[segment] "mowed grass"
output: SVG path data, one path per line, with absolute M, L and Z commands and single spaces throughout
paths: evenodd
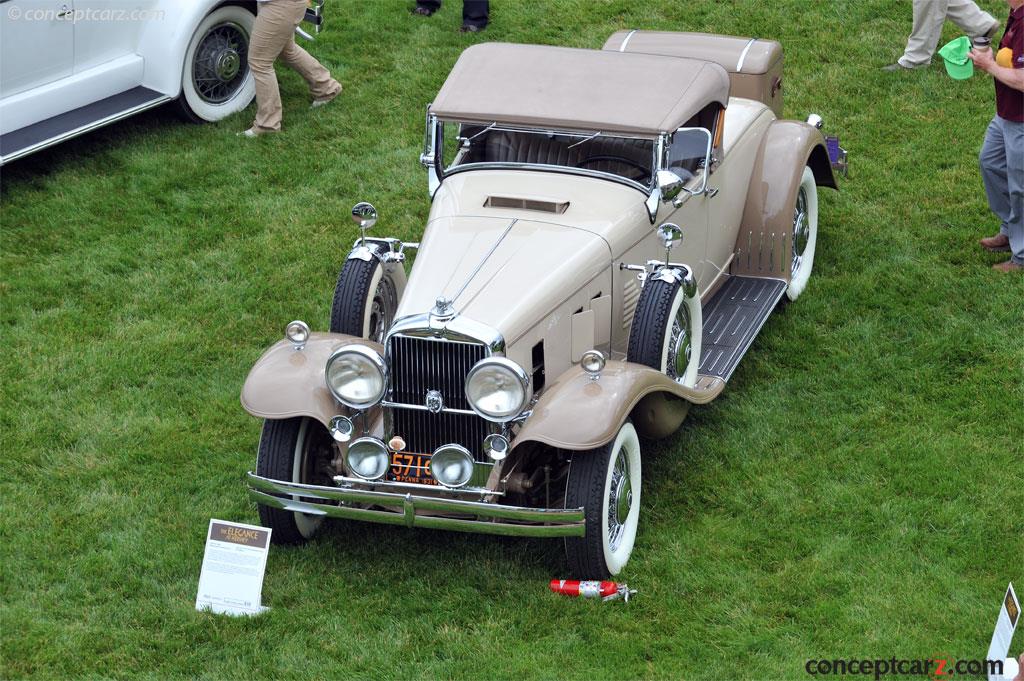
M 494 1 L 492 26 L 481 35 L 459 35 L 459 2 L 450 0 L 434 18 L 414 18 L 410 2 L 328 2 L 328 29 L 310 49 L 345 84 L 342 100 L 312 112 L 300 78 L 281 71 L 286 127 L 281 135 L 252 141 L 235 138 L 251 121 L 251 110 L 214 126 L 185 126 L 163 110 L 136 117 L 2 169 L 2 481 L 0 485 L 0 676 L 159 678 L 805 678 L 808 658 L 983 657 L 1007 581 L 1024 586 L 1023 279 L 990 271 L 1000 257 L 980 251 L 975 240 L 998 229 L 985 201 L 976 158 L 994 104 L 989 77 L 954 83 L 941 68 L 885 75 L 878 68 L 898 57 L 910 25 L 910 3 L 885 0 L 738 2 Z M 695 409 L 678 434 L 645 447 L 644 511 L 636 551 L 622 578 L 640 592 L 628 605 L 564 599 L 546 591 L 549 578 L 565 576 L 559 543 L 338 523 L 307 547 L 272 549 L 263 593 L 271 612 L 250 620 L 198 614 L 193 608 L 208 519 L 258 522 L 241 480 L 253 463 L 261 424 L 241 410 L 237 394 L 252 363 L 292 318 L 326 329 L 335 276 L 357 233 L 347 211 L 358 200 L 371 200 L 382 213 L 376 233 L 416 240 L 429 210 L 424 172 L 418 165 L 424 110 L 462 49 L 479 41 L 531 42 L 597 48 L 615 30 L 634 27 L 753 35 L 781 40 L 786 49 L 786 115 L 797 119 L 818 111 L 851 152 L 852 172 L 839 194 L 824 192 L 814 277 L 801 300 L 773 315 L 719 401 Z M 1005 3 L 985 0 L 983 6 L 1005 19 Z

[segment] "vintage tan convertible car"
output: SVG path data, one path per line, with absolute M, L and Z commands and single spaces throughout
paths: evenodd
M 721 393 L 745 352 L 783 295 L 795 300 L 805 289 L 813 264 L 818 224 L 817 186 L 836 187 L 833 166 L 846 152 L 830 154 L 817 115 L 804 122 L 778 120 L 782 105 L 782 51 L 773 41 L 693 34 L 632 31 L 613 34 L 602 50 L 490 43 L 467 48 L 427 111 L 424 153 L 432 205 L 420 244 L 365 236 L 378 216 L 367 202 L 352 209 L 363 233 L 340 270 L 328 332 L 313 333 L 299 320 L 255 364 L 241 392 L 244 409 L 265 421 L 249 492 L 278 543 L 310 539 L 325 517 L 473 532 L 563 538 L 572 576 L 595 579 L 620 573 L 632 551 L 641 513 L 641 437 L 662 438 L 676 430 L 693 404 L 707 404 Z M 407 280 L 404 252 L 419 249 Z

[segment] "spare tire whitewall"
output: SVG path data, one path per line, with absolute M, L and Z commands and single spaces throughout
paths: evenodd
M 696 384 L 701 352 L 702 322 L 702 309 L 699 295 L 695 287 L 689 294 L 685 285 L 671 277 L 665 279 L 653 276 L 647 279 L 639 299 L 631 328 L 627 356 L 628 361 L 644 364 L 660 371 L 684 386 L 691 387 Z
M 342 333 L 382 343 L 388 330 L 394 321 L 399 301 L 404 290 L 406 279 L 404 267 L 398 262 L 382 262 L 379 257 L 372 255 L 367 259 L 352 256 L 346 260 L 339 274 L 332 302 L 330 321 L 330 332 Z
M 251 103 L 255 95 L 255 82 L 247 62 L 250 39 L 255 21 L 255 15 L 244 7 L 228 5 L 220 7 L 203 18 L 193 33 L 186 50 L 182 73 L 182 88 L 178 103 L 185 116 L 197 122 L 213 122 L 243 110 Z
M 817 187 L 813 172 L 810 167 L 805 166 L 794 203 L 791 243 L 791 265 L 790 282 L 786 294 L 789 300 L 796 300 L 806 287 L 812 271 L 814 260 L 818 227 L 818 208 Z

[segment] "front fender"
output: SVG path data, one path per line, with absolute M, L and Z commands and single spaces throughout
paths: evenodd
M 632 417 L 638 432 L 645 437 L 663 437 L 674 431 L 684 419 L 691 405 L 710 402 L 720 393 L 725 383 L 718 379 L 701 379 L 694 388 L 684 387 L 660 372 L 647 366 L 629 362 L 610 360 L 598 380 L 593 380 L 578 366 L 569 369 L 544 391 L 513 443 L 513 448 L 530 441 L 568 450 L 585 450 L 602 446 L 613 439 L 626 418 Z
M 316 332 L 311 333 L 306 345 L 298 351 L 286 340 L 279 341 L 264 353 L 249 372 L 241 392 L 241 404 L 248 413 L 259 418 L 280 419 L 302 416 L 315 418 L 327 427 L 332 416 L 349 413 L 349 409 L 337 401 L 330 392 L 325 381 L 325 369 L 327 360 L 336 349 L 350 343 L 361 343 L 383 353 L 382 346 L 364 339 L 337 333 Z

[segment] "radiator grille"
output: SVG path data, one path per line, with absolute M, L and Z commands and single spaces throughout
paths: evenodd
M 436 390 L 441 393 L 445 408 L 472 409 L 465 398 L 464 387 L 466 375 L 475 363 L 486 356 L 485 346 L 478 344 L 399 336 L 393 336 L 389 341 L 391 402 L 424 406 L 427 390 Z M 408 452 L 428 454 L 445 444 L 456 443 L 467 448 L 477 461 L 489 461 L 482 453 L 482 441 L 491 431 L 489 422 L 474 414 L 432 413 L 421 410 L 393 408 L 391 412 L 393 434 L 401 435 L 406 441 Z

